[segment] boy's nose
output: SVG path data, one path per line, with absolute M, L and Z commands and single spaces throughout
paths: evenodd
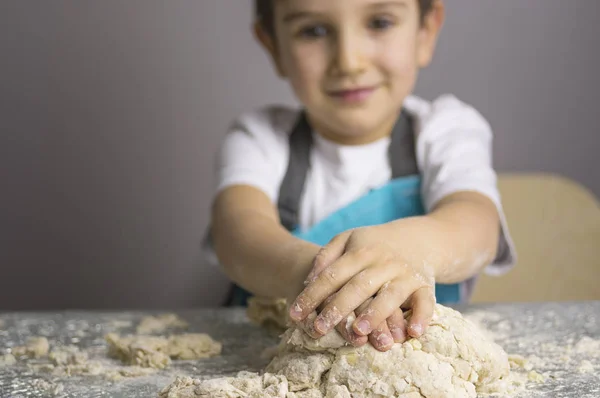
M 363 39 L 356 33 L 349 30 L 345 32 L 340 32 L 334 44 L 332 68 L 335 73 L 344 76 L 354 76 L 363 73 L 366 68 L 366 61 L 365 52 L 363 48 Z

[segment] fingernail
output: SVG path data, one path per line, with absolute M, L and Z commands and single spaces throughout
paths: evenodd
M 395 328 L 390 330 L 395 342 L 399 343 L 404 341 L 405 339 L 405 335 L 402 329 L 400 328 Z
M 362 333 L 364 335 L 368 334 L 370 331 L 370 325 L 369 321 L 365 320 L 362 320 L 358 322 L 357 327 L 358 332 Z
M 293 320 L 297 321 L 301 320 L 302 312 L 302 310 L 298 303 L 295 303 L 291 306 L 290 311 L 290 316 Z
M 386 347 L 390 346 L 395 342 L 386 334 L 382 333 L 377 337 L 377 341 L 379 342 L 382 347 Z
M 329 328 L 329 326 L 327 322 L 322 318 L 321 319 L 320 317 L 316 319 L 315 324 L 315 330 L 320 333 L 322 334 L 326 334 Z
M 409 327 L 415 334 L 417 338 L 423 334 L 423 328 L 421 324 L 415 323 L 416 324 L 411 324 Z
M 368 340 L 367 336 L 360 336 L 356 334 L 353 333 L 351 337 L 351 344 L 356 347 L 359 347 L 367 343 L 369 341 Z

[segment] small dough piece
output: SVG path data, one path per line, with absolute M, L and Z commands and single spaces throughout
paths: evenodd
M 28 338 L 24 346 L 20 346 L 12 348 L 12 354 L 16 357 L 41 358 L 48 356 L 49 347 L 49 343 L 46 337 L 32 337 Z
M 288 313 L 287 300 L 283 298 L 276 299 L 252 296 L 248 299 L 247 314 L 248 318 L 254 323 L 275 332 L 281 332 L 285 331 L 288 325 Z
M 545 381 L 545 377 L 541 374 L 537 372 L 534 370 L 533 370 L 528 373 L 528 380 L 533 382 L 542 383 Z
M 164 314 L 156 316 L 149 316 L 142 318 L 142 319 L 136 330 L 138 334 L 156 334 L 162 333 L 169 329 L 187 329 L 190 325 L 177 315 L 172 313 Z
M 5 355 L 0 355 L 0 369 L 4 367 L 12 366 L 16 364 L 16 358 L 11 354 L 3 354 Z
M 191 360 L 214 357 L 220 354 L 222 350 L 222 344 L 213 340 L 208 334 L 197 333 L 199 334 L 186 334 L 171 336 L 168 341 L 167 351 L 169 356 L 173 359 L 184 360 Z
M 590 373 L 594 372 L 594 366 L 591 362 L 587 360 L 582 360 L 578 368 L 578 372 L 581 373 Z
M 71 345 L 68 346 L 53 348 L 48 357 L 55 366 L 82 365 L 88 361 L 88 353 L 80 351 L 78 347 Z
M 235 398 L 239 397 L 250 398 L 300 398 L 300 396 L 290 395 L 288 392 L 288 384 L 284 377 L 270 374 L 265 374 L 261 376 L 255 373 L 245 372 L 239 372 L 236 377 L 228 377 L 202 381 L 188 377 L 179 377 L 172 383 L 161 390 L 158 398 Z M 323 398 L 319 394 L 318 398 Z
M 59 383 L 50 382 L 42 379 L 36 379 L 31 382 L 32 387 L 38 390 L 47 394 L 49 393 L 55 395 L 62 393 L 64 390 L 63 384 Z
M 186 395 L 178 395 L 177 389 L 167 389 L 168 393 L 160 398 L 219 397 L 343 398 L 390 398 L 395 397 L 414 398 L 475 398 L 478 391 L 493 393 L 506 393 L 509 383 L 505 382 L 510 373 L 509 358 L 502 348 L 489 339 L 473 324 L 453 309 L 437 304 L 428 330 L 418 339 L 411 339 L 401 344 L 395 344 L 388 352 L 379 352 L 369 344 L 358 348 L 349 346 L 336 330 L 318 339 L 312 339 L 301 328 L 294 326 L 288 329 L 282 337 L 277 354 L 266 368 L 263 376 L 241 373 L 235 378 L 226 378 L 204 381 L 194 381 L 184 389 Z
M 105 338 L 109 347 L 108 355 L 112 357 L 120 359 L 125 364 L 151 368 L 162 369 L 170 365 L 171 361 L 167 351 L 168 340 L 164 337 L 142 336 L 133 336 L 121 337 L 113 333 L 109 333 Z
M 149 368 L 163 369 L 167 367 L 171 364 L 171 359 L 189 360 L 207 358 L 221 354 L 222 347 L 221 343 L 214 341 L 211 337 L 206 334 L 189 334 L 175 335 L 168 338 L 155 336 L 145 336 L 137 335 L 121 337 L 116 334 L 112 333 L 105 336 L 107 342 L 109 347 L 109 355 L 118 358 L 126 364 Z

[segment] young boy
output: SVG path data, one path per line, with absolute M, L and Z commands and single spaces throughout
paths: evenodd
M 230 304 L 243 306 L 248 295 L 289 298 L 291 320 L 304 323 L 316 338 L 336 328 L 353 346 L 369 343 L 384 352 L 396 342 L 421 335 L 429 324 L 436 301 L 448 304 L 467 301 L 479 272 L 486 266 L 488 273 L 499 274 L 514 264 L 515 255 L 503 215 L 491 158 L 492 133 L 486 121 L 471 107 L 448 95 L 429 103 L 411 95 L 419 69 L 429 65 L 445 15 L 442 0 L 257 0 L 256 36 L 269 55 L 279 76 L 288 80 L 302 105 L 301 111 L 275 105 L 242 115 L 225 138 L 218 160 L 218 188 L 213 208 L 208 247 L 236 286 Z M 402 309 L 413 310 L 408 326 L 404 319 Z M 319 316 L 308 321 L 307 316 L 316 310 Z

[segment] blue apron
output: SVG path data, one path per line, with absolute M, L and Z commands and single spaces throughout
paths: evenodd
M 392 171 L 392 179 L 386 184 L 372 190 L 348 205 L 336 211 L 307 230 L 301 230 L 298 226 L 298 212 L 306 175 L 309 168 L 310 150 L 312 143 L 312 132 L 303 113 L 290 135 L 290 158 L 287 171 L 280 188 L 278 207 L 281 222 L 294 236 L 321 246 L 325 245 L 335 236 L 353 228 L 377 225 L 408 217 L 425 215 L 421 193 L 421 179 L 417 169 L 414 141 L 413 124 L 410 115 L 403 109 L 392 132 L 389 154 Z M 453 304 L 461 301 L 461 284 L 435 284 L 436 301 L 443 304 Z M 234 284 L 227 304 L 231 306 L 244 306 L 251 294 Z

